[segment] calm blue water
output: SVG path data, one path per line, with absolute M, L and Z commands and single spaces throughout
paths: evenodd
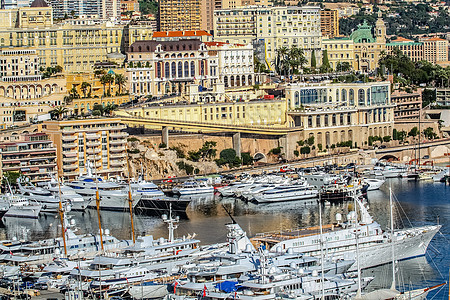
M 448 281 L 450 260 L 450 187 L 441 183 L 408 181 L 404 179 L 393 179 L 385 183 L 379 191 L 369 192 L 368 197 L 372 216 L 385 228 L 389 228 L 389 187 L 390 185 L 398 201 L 395 222 L 397 228 L 439 223 L 443 225 L 441 232 L 437 234 L 431 243 L 426 256 L 398 263 L 398 289 L 432 286 Z M 250 236 L 260 232 L 272 231 L 318 224 L 318 206 L 314 203 L 303 203 L 294 202 L 265 205 L 244 204 L 241 200 L 229 198 L 223 199 L 211 197 L 196 197 L 186 211 L 189 218 L 181 220 L 176 233 L 181 236 L 195 233 L 198 238 L 205 244 L 225 241 L 227 232 L 224 225 L 230 221 L 223 207 L 231 211 L 235 219 Z M 33 239 L 55 237 L 60 234 L 59 218 L 49 215 L 34 221 L 10 220 L 0 229 L 0 239 L 15 237 Z M 130 214 L 119 212 L 101 212 L 103 228 L 108 228 L 112 235 L 122 239 L 130 239 Z M 160 217 L 150 216 L 135 216 L 135 226 L 138 233 L 152 234 L 156 237 L 167 236 L 167 229 Z M 80 233 L 98 233 L 97 211 L 90 210 L 84 213 L 75 212 L 71 213 Z M 392 280 L 391 265 L 386 265 L 362 272 L 366 276 L 375 276 L 375 280 L 371 283 L 370 288 L 389 288 Z M 350 203 L 339 206 L 326 206 L 324 213 L 324 223 L 334 221 L 334 217 L 337 212 L 345 214 L 353 208 Z M 430 293 L 427 299 L 448 299 L 448 285 L 444 289 Z

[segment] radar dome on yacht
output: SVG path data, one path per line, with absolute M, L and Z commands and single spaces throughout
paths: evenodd
M 312 276 L 317 277 L 318 275 L 318 271 L 317 270 L 313 270 L 312 272 Z
M 17 241 L 17 237 L 15 235 L 13 238 L 12 236 L 12 241 Z
M 105 231 L 105 235 L 109 235 L 110 233 L 109 229 L 105 229 L 104 233 Z
M 76 223 L 74 219 L 71 219 L 70 222 L 71 225 L 75 225 Z
M 287 254 L 294 254 L 294 252 L 293 247 L 292 249 L 291 247 L 287 249 Z
M 162 237 L 159 238 L 159 242 L 160 244 L 164 243 L 164 238 Z
M 167 216 L 168 215 L 164 214 L 161 216 L 163 220 L 167 220 Z
M 272 266 L 271 268 L 270 266 L 269 273 L 270 274 L 276 274 L 278 270 L 278 268 L 274 266 Z
M 71 210 L 71 205 L 66 205 L 65 211 L 68 212 L 72 211 Z
M 342 215 L 340 213 L 336 213 L 336 220 L 339 224 L 342 220 Z
M 282 251 L 282 250 L 281 246 L 277 246 L 276 248 L 276 252 L 279 253 L 283 252 Z
M 60 249 L 58 248 L 57 247 L 54 251 L 55 255 L 59 255 L 60 253 Z
M 304 269 L 302 268 L 301 267 L 298 271 L 299 274 L 304 274 Z
M 252 252 L 253 248 L 251 244 L 247 244 L 245 250 L 245 252 L 250 253 Z
M 295 269 L 297 266 L 295 262 L 291 262 L 290 265 L 291 268 Z

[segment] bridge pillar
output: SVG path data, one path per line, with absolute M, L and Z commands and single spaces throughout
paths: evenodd
M 241 157 L 241 134 L 242 133 L 238 132 L 234 134 L 233 135 L 232 140 L 233 146 L 233 148 L 236 152 L 236 157 L 237 155 L 240 159 Z
M 163 143 L 167 146 L 165 147 L 169 147 L 169 130 L 167 126 L 163 126 L 162 129 L 162 143 Z

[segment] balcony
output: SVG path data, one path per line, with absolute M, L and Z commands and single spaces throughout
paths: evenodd
M 121 152 L 125 151 L 125 147 L 110 147 L 110 152 Z
M 63 165 L 63 170 L 70 170 L 68 171 L 72 170 L 76 170 L 78 167 L 78 165 L 77 164 L 72 164 L 68 165 Z
M 67 157 L 63 158 L 63 162 L 74 162 L 78 161 L 78 157 L 77 156 L 73 156 L 71 157 Z
M 77 144 L 75 143 L 67 143 L 69 144 L 63 143 L 63 148 L 73 148 L 77 147 Z
M 64 142 L 75 141 L 78 137 L 75 135 L 64 135 L 63 134 L 62 139 Z
M 97 147 L 101 145 L 102 144 L 98 141 L 89 141 L 85 144 L 89 147 Z
M 63 155 L 66 157 L 70 157 L 77 156 L 78 152 L 77 150 L 71 150 L 67 151 L 63 151 Z
M 85 160 L 92 161 L 94 160 L 94 156 L 89 156 L 85 158 L 87 159 Z M 95 160 L 98 161 L 96 160 L 101 160 L 102 158 L 102 156 L 100 155 L 95 155 Z
M 86 152 L 88 154 L 97 154 L 101 152 L 101 149 L 97 148 L 92 148 L 94 149 L 87 149 Z
M 128 136 L 128 133 L 124 132 L 112 132 L 108 135 L 112 138 L 119 138 Z
M 127 153 L 120 153 L 118 154 L 110 154 L 110 159 L 121 158 L 125 158 L 126 154 Z
M 98 139 L 101 137 L 95 134 L 87 134 L 86 137 L 87 140 L 93 140 Z
M 115 140 L 111 140 L 108 142 L 112 145 L 119 145 L 119 144 L 121 145 L 126 143 L 127 142 L 123 139 L 119 139 Z
M 113 161 L 110 161 L 110 166 L 115 167 L 122 166 L 124 165 L 124 161 L 122 160 L 117 160 Z

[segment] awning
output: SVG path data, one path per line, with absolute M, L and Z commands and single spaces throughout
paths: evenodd
M 39 169 L 39 167 L 32 167 L 31 166 L 30 171 L 38 171 Z
M 4 161 L 3 164 L 7 164 L 12 163 L 10 164 L 19 163 L 21 162 L 18 160 L 15 160 L 11 161 Z
M 76 157 L 77 155 L 77 153 L 64 153 L 64 157 Z

